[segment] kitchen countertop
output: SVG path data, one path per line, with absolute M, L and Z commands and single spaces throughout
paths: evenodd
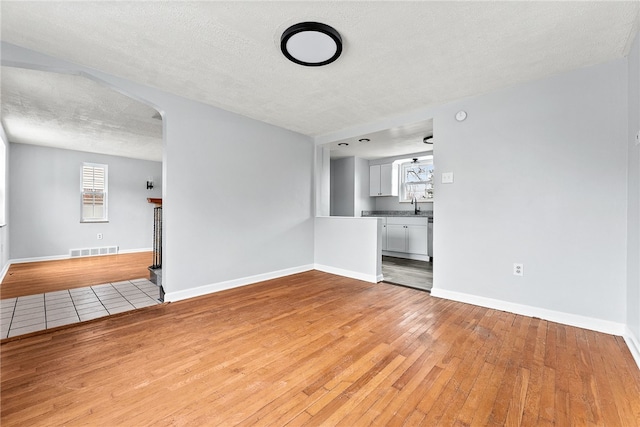
M 421 211 L 416 215 L 413 210 L 408 210 L 384 211 L 362 211 L 362 216 L 365 217 L 425 217 L 433 219 L 433 210 L 428 210 Z

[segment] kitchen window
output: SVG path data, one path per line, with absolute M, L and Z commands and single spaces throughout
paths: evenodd
M 411 202 L 415 196 L 418 202 L 433 201 L 434 195 L 434 170 L 432 157 L 402 163 L 401 168 L 400 193 L 399 197 L 401 202 Z
M 81 170 L 81 222 L 108 222 L 107 212 L 108 168 L 105 164 L 83 163 Z

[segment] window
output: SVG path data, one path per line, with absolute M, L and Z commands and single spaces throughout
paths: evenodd
M 107 165 L 88 163 L 83 163 L 81 171 L 81 222 L 108 222 L 107 211 L 107 196 L 108 184 Z
M 408 161 L 401 164 L 400 202 L 410 202 L 415 197 L 418 202 L 433 201 L 434 193 L 434 170 L 432 157 L 418 159 L 416 162 Z

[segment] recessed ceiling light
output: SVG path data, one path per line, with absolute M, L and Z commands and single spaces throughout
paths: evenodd
M 363 143 L 368 142 L 371 140 L 367 138 L 362 138 L 358 140 L 360 141 L 359 142 Z
M 338 143 L 338 146 L 347 146 L 350 144 L 346 143 L 342 142 L 343 143 Z
M 337 59 L 340 55 L 342 51 L 342 40 L 340 34 L 333 28 L 325 24 L 314 22 L 304 22 L 293 25 L 283 32 L 281 39 L 281 49 L 284 55 L 291 61 L 304 66 L 320 66 L 329 64 Z

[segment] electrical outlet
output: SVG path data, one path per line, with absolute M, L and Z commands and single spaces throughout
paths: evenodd
M 103 234 L 102 233 L 98 233 L 97 235 L 97 239 L 100 240 L 104 239 L 103 238 Z
M 523 264 L 518 263 L 514 263 L 513 266 L 513 274 L 516 276 L 523 276 Z

